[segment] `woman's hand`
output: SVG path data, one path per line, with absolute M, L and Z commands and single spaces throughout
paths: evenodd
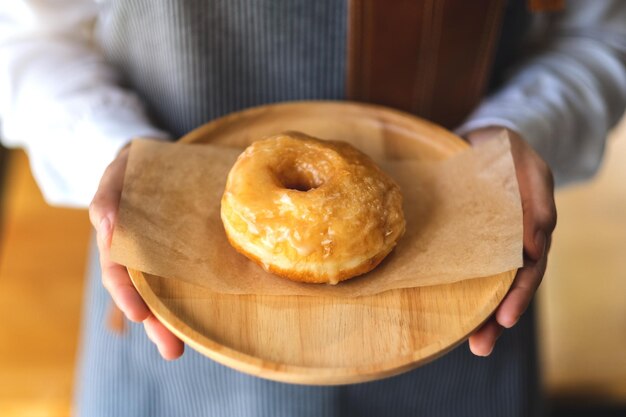
M 126 146 L 106 169 L 102 177 L 97 191 L 89 207 L 90 220 L 97 233 L 97 242 L 99 250 L 103 284 L 110 294 L 114 302 L 129 320 L 136 322 L 143 322 L 146 333 L 152 342 L 156 344 L 161 355 L 166 359 L 171 360 L 180 357 L 184 350 L 184 344 L 160 322 L 150 311 L 133 285 L 125 266 L 110 261 L 110 250 L 113 227 L 116 221 L 123 183 L 124 175 L 128 159 L 129 146 Z
M 555 227 L 557 218 L 554 196 L 554 183 L 551 171 L 542 158 L 516 133 L 509 130 L 508 132 L 511 142 L 511 150 L 515 166 L 523 210 L 523 231 L 524 265 L 517 273 L 512 286 L 492 317 L 469 338 L 469 345 L 472 352 L 479 356 L 488 356 L 492 351 L 498 338 L 504 329 L 513 327 L 527 308 L 541 282 L 546 269 L 548 251 L 550 247 L 552 233 Z M 472 145 L 494 138 L 505 128 L 490 127 L 470 132 L 466 137 Z

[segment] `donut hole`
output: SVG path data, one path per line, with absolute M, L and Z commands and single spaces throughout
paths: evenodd
M 288 189 L 305 192 L 315 189 L 322 185 L 321 181 L 313 176 L 304 172 L 292 172 L 288 173 L 284 173 L 278 176 L 279 181 L 282 187 Z
M 325 178 L 321 175 L 320 171 L 308 164 L 285 164 L 275 171 L 276 178 L 281 187 L 292 190 L 303 192 L 311 191 L 321 186 L 325 182 Z

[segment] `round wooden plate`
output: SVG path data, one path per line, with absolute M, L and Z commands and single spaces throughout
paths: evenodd
M 190 347 L 227 366 L 260 377 L 291 383 L 324 385 L 362 382 L 390 376 L 409 370 L 439 357 L 459 344 L 493 313 L 509 289 L 515 274 L 514 270 L 490 277 L 463 281 L 454 284 L 390 291 L 376 295 L 349 299 L 297 296 L 266 296 L 217 294 L 191 284 L 129 270 L 131 277 L 140 294 L 157 317 Z M 180 140 L 187 143 L 220 143 L 243 148 L 258 138 L 286 130 L 299 130 L 316 137 L 351 141 L 371 155 L 381 152 L 392 158 L 445 159 L 469 146 L 464 141 L 447 131 L 421 119 L 383 107 L 343 102 L 297 102 L 258 107 L 226 116 L 201 127 Z

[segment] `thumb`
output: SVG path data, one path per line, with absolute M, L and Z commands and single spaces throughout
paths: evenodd
M 544 255 L 549 245 L 550 237 L 555 227 L 557 215 L 554 199 L 554 184 L 551 171 L 543 161 L 529 148 L 528 151 L 515 154 L 514 163 L 519 166 L 516 170 L 520 193 L 523 213 L 523 244 L 526 257 L 533 262 L 540 260 Z
M 122 190 L 125 171 L 128 158 L 128 151 L 126 147 L 119 155 L 106 169 L 102 177 L 98 188 L 89 207 L 89 218 L 98 235 L 99 244 L 103 244 L 107 248 L 110 244 L 111 230 L 116 221 L 119 204 Z

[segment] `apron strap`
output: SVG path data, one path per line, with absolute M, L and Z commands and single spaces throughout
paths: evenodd
M 562 11 L 565 7 L 565 0 L 528 0 L 528 6 L 531 12 L 551 12 Z
M 449 128 L 457 127 L 478 104 L 486 89 L 500 33 L 506 0 L 377 0 L 349 0 L 346 94 L 348 99 L 379 104 L 395 108 L 424 117 Z M 528 0 L 534 10 L 543 10 L 560 5 L 563 0 Z

